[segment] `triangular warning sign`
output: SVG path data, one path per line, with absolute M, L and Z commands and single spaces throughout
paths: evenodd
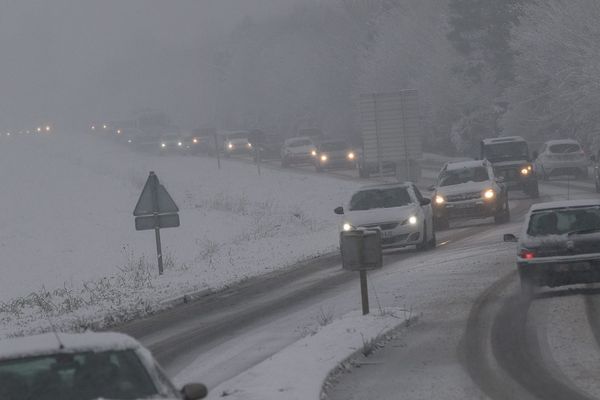
M 175 213 L 179 211 L 177 206 L 163 185 L 159 184 L 158 177 L 152 171 L 150 174 L 136 205 L 133 215 L 138 216 L 151 215 L 155 213 L 162 214 L 171 213 Z

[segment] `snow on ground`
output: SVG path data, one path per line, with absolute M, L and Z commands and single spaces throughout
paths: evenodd
M 372 351 L 375 343 L 387 333 L 405 322 L 405 311 L 401 309 L 386 309 L 381 313 L 374 312 L 365 316 L 355 311 L 323 327 L 317 332 L 298 341 L 234 378 L 210 390 L 208 399 L 215 399 L 223 397 L 230 399 L 259 400 L 278 400 L 284 398 L 289 400 L 302 399 L 318 399 L 325 381 L 331 371 L 353 354 L 359 352 L 368 353 Z
M 93 322 L 112 323 L 161 308 L 164 300 L 203 290 L 215 290 L 245 279 L 279 269 L 307 258 L 334 251 L 337 246 L 337 219 L 332 210 L 345 202 L 358 183 L 309 174 L 282 172 L 264 168 L 259 176 L 254 166 L 224 159 L 220 171 L 214 159 L 176 155 L 163 156 L 134 152 L 105 138 L 63 134 L 43 136 L 13 137 L 0 142 L 0 170 L 3 188 L 0 205 L 4 211 L 0 216 L 0 247 L 2 251 L 2 280 L 0 284 L 0 336 L 48 329 L 48 324 L 41 311 L 53 317 L 54 323 L 66 328 L 86 327 Z M 162 230 L 165 275 L 158 277 L 154 236 L 153 231 L 135 232 L 132 211 L 150 170 L 154 171 L 180 207 L 181 227 Z

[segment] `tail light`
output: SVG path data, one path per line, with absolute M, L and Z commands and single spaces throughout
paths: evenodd
M 520 251 L 519 256 L 520 258 L 528 260 L 535 258 L 535 254 L 533 251 L 524 249 Z

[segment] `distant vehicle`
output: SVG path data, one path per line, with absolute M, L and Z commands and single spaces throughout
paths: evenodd
M 184 139 L 182 135 L 178 133 L 168 133 L 160 137 L 160 154 L 172 153 L 176 152 L 177 153 L 184 153 L 185 151 L 184 143 Z
M 232 131 L 230 132 L 222 132 L 219 134 L 219 138 L 221 150 L 225 155 L 225 156 L 229 156 L 233 154 L 249 154 L 253 151 L 253 147 L 249 140 L 250 133 L 247 131 Z
M 195 136 L 191 134 L 185 135 L 182 135 L 182 139 L 184 150 L 187 154 L 191 154 L 193 155 L 198 154 L 203 151 L 203 147 L 204 141 L 212 140 L 212 138 L 204 138 L 199 136 Z
M 296 137 L 309 137 L 314 143 L 318 143 L 324 140 L 326 136 L 322 129 L 318 128 L 300 128 L 302 129 L 298 129 L 296 133 Z
M 284 143 L 281 149 L 281 165 L 284 167 L 290 166 L 294 164 L 300 164 L 307 163 L 314 164 L 317 153 L 317 149 L 312 140 L 308 137 L 298 137 L 296 138 L 287 139 Z
M 533 169 L 527 143 L 523 138 L 515 136 L 509 137 L 491 138 L 482 140 L 480 146 L 481 158 L 489 161 L 492 165 L 496 176 L 503 178 L 505 184 L 509 190 L 515 189 L 524 191 L 528 195 L 533 198 L 539 198 L 539 193 L 538 182 Z
M 493 169 L 488 161 L 483 160 L 447 163 L 442 169 L 432 195 L 434 218 L 436 229 L 446 229 L 449 225 L 449 220 L 456 219 L 466 219 L 494 217 L 495 223 L 504 223 L 510 221 L 510 213 L 507 190 L 503 183 L 503 178 L 496 178 Z
M 355 151 L 344 141 L 324 141 L 317 145 L 315 158 L 314 160 L 316 171 L 321 172 L 327 169 L 336 168 L 341 168 L 352 169 L 356 168 L 357 156 Z
M 517 263 L 523 294 L 532 295 L 537 287 L 544 286 L 554 287 L 574 284 L 600 282 L 600 200 L 575 200 L 534 204 L 526 216 L 522 231 L 519 237 L 509 234 L 503 236 L 506 242 L 518 242 Z
M 204 398 L 208 392 L 203 384 L 188 384 L 178 391 L 155 361 L 150 352 L 134 339 L 126 335 L 115 333 L 86 333 L 80 334 L 46 333 L 46 334 L 2 340 L 0 344 L 0 399 L 78 399 L 87 400 L 103 398 L 110 399 L 179 399 L 194 400 Z
M 433 223 L 433 216 L 430 199 L 424 198 L 416 186 L 410 182 L 401 184 L 389 184 L 366 186 L 354 193 L 346 207 L 339 207 L 334 210 L 336 214 L 344 216 L 340 231 L 349 231 L 362 229 L 369 230 L 381 230 L 383 247 L 402 247 L 414 245 L 420 250 L 427 250 L 436 246 L 436 236 Z
M 589 161 L 580 145 L 576 140 L 566 139 L 562 140 L 551 140 L 543 144 L 538 155 L 535 160 L 535 172 L 545 180 L 554 176 L 571 175 L 577 178 L 586 178 L 588 174 Z
M 261 160 L 270 160 L 279 159 L 282 142 L 281 136 L 272 134 L 268 134 L 258 129 L 250 131 L 248 138 L 255 151 L 255 157 L 257 149 L 260 153 Z

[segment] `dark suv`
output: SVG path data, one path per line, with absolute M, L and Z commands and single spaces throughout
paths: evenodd
M 521 137 L 513 136 L 511 137 L 489 138 L 481 141 L 481 158 L 486 159 L 491 163 L 496 177 L 502 177 L 504 183 L 508 189 L 514 189 L 521 190 L 534 199 L 539 197 L 538 182 L 531 163 L 532 159 L 529 153 L 527 142 Z

